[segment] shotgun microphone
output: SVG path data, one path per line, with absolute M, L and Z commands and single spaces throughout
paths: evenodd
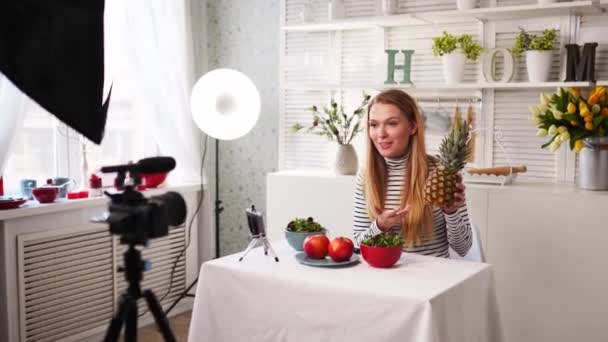
M 131 172 L 144 174 L 157 173 L 168 172 L 174 169 L 176 165 L 175 159 L 171 157 L 148 157 L 141 160 L 134 164 L 130 164 L 110 166 L 106 166 L 101 168 L 101 173 L 124 172 Z

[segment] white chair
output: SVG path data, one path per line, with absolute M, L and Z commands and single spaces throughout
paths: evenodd
M 483 248 L 481 240 L 478 226 L 470 222 L 472 230 L 472 244 L 470 249 L 466 255 L 462 257 L 460 256 L 454 251 L 450 248 L 449 252 L 451 259 L 463 260 L 481 262 L 486 262 L 485 254 Z

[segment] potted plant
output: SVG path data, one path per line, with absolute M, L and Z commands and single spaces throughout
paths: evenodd
M 553 153 L 558 150 L 562 144 L 568 141 L 570 149 L 579 154 L 579 176 L 577 180 L 580 188 L 594 190 L 608 190 L 608 98 L 605 87 L 597 86 L 589 93 L 587 97 L 583 96 L 578 88 L 565 89 L 561 88 L 553 95 L 541 94 L 541 105 L 529 106 L 532 113 L 531 119 L 538 127 L 537 135 L 542 137 L 549 136 L 549 140 L 541 148 L 549 147 Z
M 515 56 L 519 56 L 523 52 L 525 52 L 526 63 L 529 82 L 544 82 L 548 81 L 550 73 L 552 58 L 552 51 L 557 34 L 555 29 L 548 29 L 544 30 L 541 36 L 530 34 L 520 27 L 520 32 L 516 37 L 512 52 Z
M 437 57 L 442 57 L 444 78 L 448 84 L 456 84 L 462 82 L 464 78 L 464 72 L 466 60 L 476 61 L 479 57 L 483 49 L 478 42 L 474 41 L 471 35 L 467 34 L 463 34 L 459 36 L 444 31 L 442 36 L 433 38 L 433 54 Z
M 303 243 L 307 236 L 319 234 L 327 235 L 327 230 L 321 225 L 317 221 L 316 223 L 312 217 L 305 218 L 296 218 L 288 223 L 287 228 L 286 226 L 285 234 L 288 244 L 296 250 L 301 252 L 303 249 Z
M 390 232 L 384 232 L 367 239 L 362 242 L 360 248 L 363 258 L 370 266 L 382 268 L 392 267 L 401 257 L 404 241 L 401 235 Z
M 312 113 L 313 119 L 312 123 L 305 132 L 326 137 L 330 141 L 334 141 L 338 143 L 338 150 L 333 163 L 333 169 L 338 174 L 356 174 L 358 167 L 358 161 L 356 153 L 351 143 L 355 136 L 362 131 L 364 126 L 361 120 L 365 113 L 370 96 L 364 93 L 361 105 L 350 115 L 345 114 L 343 107 L 338 105 L 332 97 L 329 108 L 324 106 L 321 112 L 315 104 L 309 109 Z M 296 122 L 289 130 L 293 133 L 298 132 L 306 127 Z

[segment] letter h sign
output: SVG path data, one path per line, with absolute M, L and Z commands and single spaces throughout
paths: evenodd
M 404 65 L 395 65 L 395 57 L 399 50 L 384 50 L 388 55 L 388 60 L 387 67 L 388 65 L 387 76 L 387 80 L 383 83 L 388 84 L 397 84 L 394 79 L 394 74 L 395 70 L 399 69 L 403 69 L 403 80 L 398 83 L 405 84 L 411 84 L 410 74 L 411 68 L 411 57 L 415 50 L 401 50 L 404 55 Z

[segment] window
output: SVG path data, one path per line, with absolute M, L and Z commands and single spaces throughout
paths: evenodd
M 5 194 L 20 194 L 20 180 L 25 179 L 35 179 L 38 184 L 44 184 L 46 179 L 60 176 L 74 178 L 79 184 L 81 179 L 82 147 L 86 148 L 89 174 L 105 165 L 112 165 L 125 163 L 130 160 L 136 161 L 145 155 L 144 135 L 140 115 L 132 99 L 134 95 L 129 92 L 128 82 L 119 83 L 120 79 L 114 85 L 112 97 L 109 109 L 105 135 L 101 145 L 96 145 L 83 138 L 36 104 L 32 102 L 26 114 L 22 129 L 16 134 L 4 174 Z

